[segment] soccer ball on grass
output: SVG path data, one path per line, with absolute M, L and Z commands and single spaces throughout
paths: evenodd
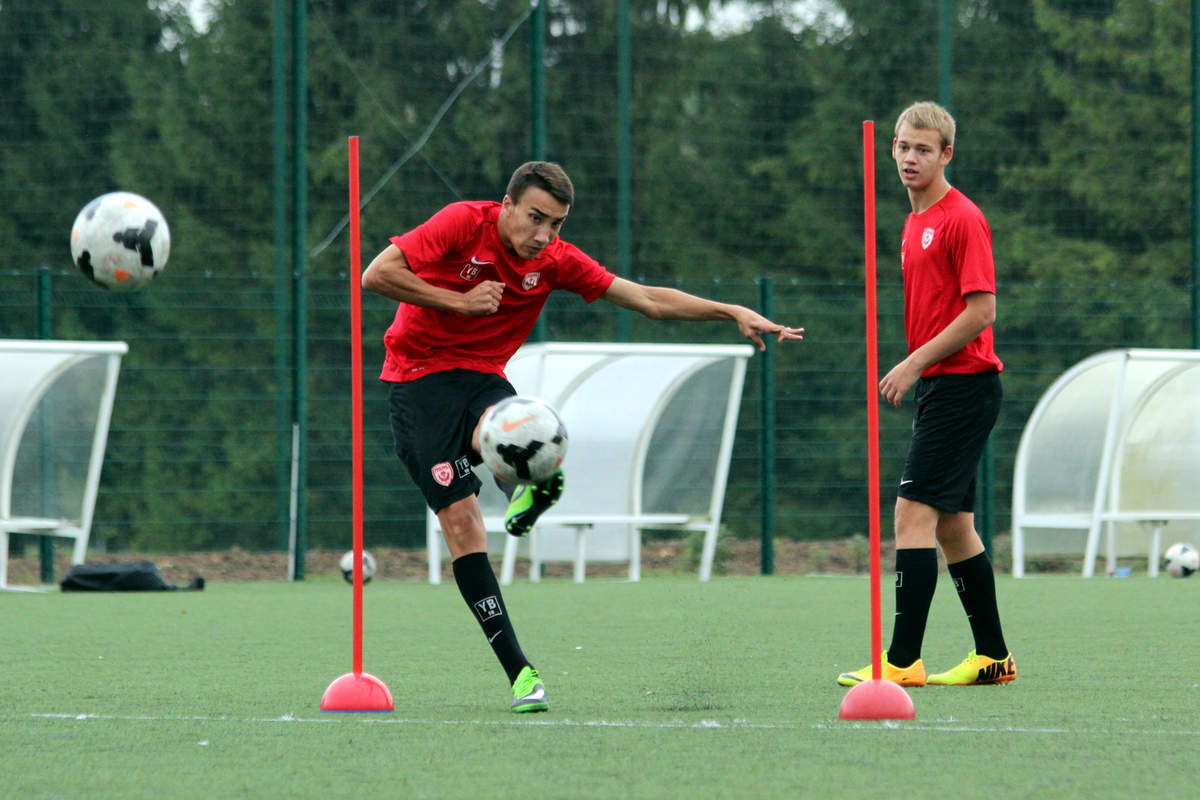
M 546 480 L 557 470 L 566 454 L 567 432 L 564 424 L 556 411 L 541 399 L 524 396 L 513 396 L 495 405 L 485 417 L 480 429 L 480 448 L 483 461 L 496 477 L 505 482 L 515 484 L 535 484 Z
M 141 288 L 164 270 L 170 252 L 170 232 L 163 214 L 150 200 L 129 192 L 112 192 L 93 199 L 78 214 L 71 232 L 71 252 L 74 263 L 88 279 L 107 290 L 128 291 Z
M 1200 568 L 1200 552 L 1190 544 L 1181 541 L 1168 547 L 1164 554 L 1164 566 L 1167 573 L 1174 577 L 1188 577 Z
M 364 550 L 362 553 L 362 562 L 363 584 L 368 583 L 376 573 L 377 565 L 373 556 L 368 552 Z M 346 552 L 340 560 L 339 565 L 344 578 L 349 583 L 353 583 L 354 557 L 354 552 L 352 550 Z

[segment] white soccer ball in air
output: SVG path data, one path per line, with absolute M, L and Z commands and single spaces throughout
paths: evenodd
M 484 464 L 502 481 L 515 484 L 530 484 L 544 482 L 557 470 L 566 454 L 568 436 L 565 426 L 558 414 L 550 405 L 535 397 L 515 396 L 506 399 L 495 405 L 485 417 L 480 428 L 480 449 Z
M 164 270 L 170 252 L 170 232 L 163 214 L 150 200 L 129 192 L 112 192 L 93 199 L 78 214 L 71 232 L 71 252 L 74 263 L 89 280 L 106 289 L 119 291 L 140 289 Z
M 1179 542 L 1168 547 L 1164 554 L 1164 567 L 1166 572 L 1173 577 L 1188 577 L 1200 568 L 1200 552 L 1189 543 Z
M 363 583 L 365 584 L 371 580 L 376 573 L 377 566 L 374 557 L 368 552 L 364 550 L 362 553 L 362 563 Z M 353 583 L 354 557 L 354 552 L 352 550 L 346 552 L 340 560 L 339 566 L 344 577 L 348 583 Z

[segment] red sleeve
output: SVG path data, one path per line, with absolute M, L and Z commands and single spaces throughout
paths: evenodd
M 575 246 L 566 243 L 558 270 L 555 288 L 571 291 L 581 296 L 586 302 L 591 303 L 603 295 L 611 285 L 616 276 L 594 259 Z
M 441 209 L 425 222 L 406 233 L 389 239 L 403 252 L 410 269 L 417 274 L 454 256 L 470 241 L 481 220 L 478 210 L 467 203 L 453 203 Z
M 957 264 L 959 272 L 958 279 L 962 295 L 981 291 L 995 294 L 996 290 L 994 265 L 990 230 L 983 215 L 978 213 L 963 215 L 955 226 L 953 263 Z

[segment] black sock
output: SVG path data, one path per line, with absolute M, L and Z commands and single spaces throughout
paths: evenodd
M 452 566 L 455 579 L 461 594 L 477 619 L 495 654 L 501 663 L 511 683 L 529 663 L 518 644 L 515 632 L 507 613 L 497 580 L 486 553 L 471 553 L 454 560 Z
M 892 640 L 887 652 L 887 661 L 895 667 L 906 667 L 919 659 L 930 606 L 935 590 L 938 571 L 937 548 L 912 548 L 896 550 L 896 577 L 895 594 L 896 606 Z
M 1004 640 L 998 610 L 993 567 L 985 551 L 975 556 L 947 566 L 960 600 L 967 615 L 975 642 L 976 653 L 998 660 L 1006 658 L 1009 652 Z

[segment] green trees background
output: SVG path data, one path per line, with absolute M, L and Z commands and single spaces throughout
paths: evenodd
M 276 281 L 272 17 L 276 6 L 263 0 L 212 0 L 198 25 L 180 0 L 0 0 L 0 337 L 35 336 L 35 278 L 43 268 L 52 275 L 54 337 L 129 341 L 92 541 L 113 548 L 279 547 L 286 520 L 277 403 L 292 391 L 277 354 L 291 355 L 288 287 Z M 904 355 L 895 242 L 908 207 L 888 157 L 892 119 L 911 100 L 940 98 L 942 1 L 743 2 L 744 24 L 730 31 L 703 24 L 728 3 L 632 0 L 633 277 L 755 306 L 769 279 L 776 318 L 809 329 L 805 344 L 772 350 L 777 373 L 777 534 L 802 538 L 843 536 L 866 530 L 862 315 L 861 120 L 876 119 L 882 370 Z M 1012 456 L 1025 419 L 1040 393 L 1061 370 L 1093 351 L 1116 346 L 1190 346 L 1191 106 L 1189 4 L 1181 0 L 976 1 L 951 3 L 951 107 L 960 123 L 951 179 L 983 208 L 992 225 L 1000 286 L 997 343 L 1007 366 L 1005 411 L 995 435 L 997 531 L 1005 530 Z M 348 266 L 346 232 L 334 235 L 346 210 L 346 136 L 362 137 L 363 258 L 455 198 L 499 198 L 511 169 L 530 156 L 529 3 L 524 0 L 311 0 L 306 6 L 307 473 L 308 543 L 338 547 L 349 538 Z M 614 268 L 617 262 L 617 7 L 613 2 L 552 0 L 546 10 L 547 157 L 567 166 L 579 194 L 564 236 Z M 72 219 L 89 198 L 119 188 L 152 197 L 167 215 L 175 241 L 168 271 L 156 285 L 135 295 L 104 295 L 73 273 L 66 242 Z M 381 392 L 373 381 L 390 304 L 365 299 L 368 543 L 422 543 L 424 509 L 391 452 Z M 758 536 L 757 380 L 762 360 L 751 367 L 727 504 L 727 525 L 736 535 Z M 616 312 L 565 298 L 553 300 L 545 317 L 549 339 L 610 339 L 618 334 Z M 727 326 L 662 324 L 633 319 L 633 341 L 736 341 Z M 910 409 L 882 414 L 884 509 L 902 456 Z

